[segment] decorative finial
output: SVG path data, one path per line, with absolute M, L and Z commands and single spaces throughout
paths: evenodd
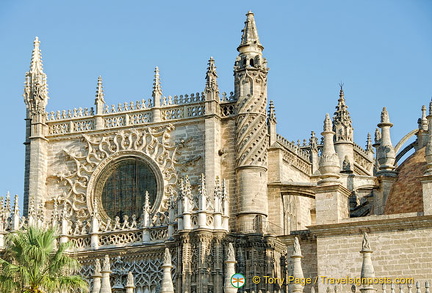
M 381 113 L 381 123 L 390 123 L 390 121 L 388 113 L 386 107 L 383 107 L 383 109 Z
M 333 122 L 333 130 L 335 133 L 335 142 L 342 141 L 353 142 L 353 132 L 352 121 L 350 115 L 348 111 L 348 107 L 345 102 L 344 95 L 343 86 L 343 82 L 339 83 L 340 89 L 338 104 L 334 113 Z
M 342 100 L 344 97 L 344 93 L 343 89 L 344 83 L 342 82 L 339 83 L 340 89 L 340 95 L 339 95 Z
M 242 31 L 243 32 L 240 45 L 239 48 L 243 47 L 244 46 L 257 46 L 261 51 L 264 49 L 260 42 L 254 17 L 254 15 L 250 10 L 246 15 L 247 17 L 244 28 Z
M 366 151 L 373 151 L 372 144 L 372 140 L 371 135 L 369 132 L 367 135 L 367 138 Z
M 332 122 L 330 118 L 330 115 L 327 113 L 325 117 L 323 130 L 325 131 L 323 132 L 332 132 Z
M 206 73 L 206 78 L 205 76 L 206 82 L 205 91 L 208 92 L 210 91 L 219 92 L 219 90 L 217 80 L 218 75 L 217 74 L 216 70 L 215 61 L 211 56 L 209 60 L 208 63 L 208 65 Z
M 15 215 L 18 215 L 19 213 L 19 202 L 18 195 L 15 195 L 14 202 L 13 211 Z
M 95 103 L 96 103 L 100 102 L 105 103 L 104 98 L 103 86 L 102 81 L 102 77 L 100 76 L 99 75 L 98 79 L 96 91 L 96 93 L 95 98 L 96 96 Z
M 319 163 L 319 169 L 321 180 L 317 183 L 320 185 L 324 185 L 333 184 L 337 183 L 337 179 L 339 178 L 340 166 L 338 155 L 336 154 L 334 144 L 334 133 L 332 130 L 332 123 L 329 114 L 326 114 L 326 117 L 324 121 L 324 130 L 321 134 L 323 135 L 323 147 Z
M 276 122 L 276 115 L 275 108 L 273 100 L 270 100 L 269 105 L 268 115 L 269 119 L 275 122 Z
M 318 139 L 315 135 L 315 132 L 313 131 L 311 131 L 311 136 L 309 140 L 309 145 L 310 143 L 311 150 L 318 151 Z
M 157 97 L 161 97 L 162 95 L 162 89 L 160 79 L 159 69 L 156 65 L 154 72 L 154 79 L 152 96 L 153 98 Z
M 432 115 L 432 97 L 431 100 L 429 104 L 429 115 Z
M 43 66 L 39 40 L 37 36 L 34 41 L 34 47 L 32 52 L 32 56 L 30 66 L 30 70 L 26 73 L 26 77 L 23 96 L 26 106 L 28 110 L 31 115 L 39 114 L 44 114 L 45 110 L 48 100 L 48 92 L 47 79 L 46 75 L 43 71 Z
M 426 107 L 424 104 L 421 109 L 422 113 L 421 119 L 419 119 L 419 129 L 424 130 L 422 131 L 427 131 L 428 129 L 428 122 L 426 116 L 427 116 L 426 111 L 427 113 Z
M 374 135 L 375 144 L 380 144 L 381 140 L 381 132 L 379 128 L 376 128 Z

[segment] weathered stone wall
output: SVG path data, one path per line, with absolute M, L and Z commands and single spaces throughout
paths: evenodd
M 327 285 L 323 283 L 321 276 L 331 278 L 360 277 L 362 262 L 361 249 L 363 236 L 361 231 L 372 230 L 368 234 L 369 242 L 373 251 L 372 260 L 376 277 L 403 278 L 412 278 L 423 283 L 432 279 L 432 273 L 430 269 L 432 265 L 432 253 L 430 246 L 432 239 L 432 228 L 423 226 L 431 219 L 423 219 L 424 223 L 420 224 L 421 218 L 408 218 L 391 221 L 383 218 L 381 223 L 377 221 L 360 223 L 364 219 L 350 219 L 351 224 L 345 223 L 338 229 L 330 226 L 328 230 L 322 229 L 317 237 L 317 259 L 319 280 L 318 284 L 320 292 L 324 292 Z M 376 285 L 376 289 L 380 288 Z

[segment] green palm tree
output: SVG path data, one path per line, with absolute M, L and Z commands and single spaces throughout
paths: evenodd
M 43 229 L 35 227 L 30 227 L 25 231 L 19 231 L 8 235 L 6 242 L 6 248 L 0 259 L 0 292 L 5 293 L 45 293 L 60 292 L 63 290 L 79 290 L 73 292 L 80 292 L 87 291 L 88 285 L 86 281 L 81 277 L 74 274 L 80 266 L 78 261 L 68 255 L 65 251 L 70 247 L 70 243 L 60 243 L 56 249 L 56 238 L 54 229 Z

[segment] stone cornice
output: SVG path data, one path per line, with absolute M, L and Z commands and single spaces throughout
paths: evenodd
M 407 213 L 407 214 L 373 216 L 361 218 L 353 218 L 347 219 L 342 222 L 334 224 L 318 225 L 308 226 L 307 228 L 316 236 L 338 235 L 357 234 L 365 232 L 370 233 L 384 231 L 395 231 L 419 229 L 432 227 L 432 215 L 423 216 L 422 214 L 412 213 Z
M 317 193 L 334 192 L 338 192 L 347 197 L 348 197 L 351 195 L 351 191 L 342 185 L 340 184 L 334 184 L 332 185 L 324 185 L 315 187 L 315 192 Z
M 294 193 L 302 195 L 310 196 L 311 197 L 315 197 L 315 193 L 314 189 L 317 185 L 315 183 L 285 182 L 272 182 L 268 184 L 269 189 L 270 188 L 280 189 L 279 190 L 280 193 Z

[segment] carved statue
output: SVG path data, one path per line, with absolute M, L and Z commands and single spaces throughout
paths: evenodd
M 103 271 L 110 271 L 110 260 L 108 255 L 105 255 L 103 265 Z
M 171 265 L 172 261 L 171 256 L 171 254 L 168 248 L 165 248 L 164 260 L 164 264 L 167 265 Z
M 365 232 L 364 232 L 362 244 L 362 250 L 371 250 L 371 247 L 369 242 L 367 233 Z
M 100 274 L 101 270 L 101 266 L 100 261 L 99 259 L 96 259 L 95 264 L 94 274 L 96 275 Z
M 235 259 L 235 253 L 234 248 L 232 243 L 229 243 L 228 246 L 227 256 L 227 260 L 232 261 L 236 260 Z
M 126 287 L 134 287 L 134 278 L 132 272 L 129 271 L 127 277 L 127 282 Z
M 293 247 L 293 255 L 300 256 L 301 256 L 301 249 L 298 238 L 296 237 L 295 236 Z

